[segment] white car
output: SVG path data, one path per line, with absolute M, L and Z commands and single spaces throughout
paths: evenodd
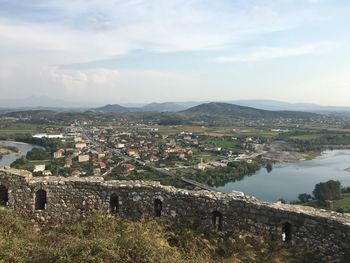
M 243 192 L 239 191 L 232 190 L 231 193 L 238 196 L 243 196 L 241 197 L 245 196 Z

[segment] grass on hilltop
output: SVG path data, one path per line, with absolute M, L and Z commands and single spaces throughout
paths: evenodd
M 114 262 L 139 263 L 147 262 L 182 263 L 192 262 L 197 263 L 232 262 L 304 262 L 310 262 L 307 257 L 303 257 L 301 251 L 290 251 L 280 246 L 269 246 L 260 238 L 253 239 L 248 235 L 243 235 L 236 239 L 224 237 L 218 234 L 205 236 L 194 231 L 181 227 L 167 226 L 156 221 L 144 219 L 137 222 L 122 220 L 105 215 L 97 214 L 89 217 L 82 222 L 42 228 L 29 221 L 18 216 L 10 210 L 0 210 L 0 262 L 82 262 L 86 263 L 93 262 L 103 262 L 110 263 Z

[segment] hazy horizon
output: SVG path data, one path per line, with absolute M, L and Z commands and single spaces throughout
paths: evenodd
M 47 97 L 55 100 L 88 103 L 92 106 L 107 104 L 144 104 L 156 102 L 255 100 L 274 100 L 292 103 L 309 103 L 336 106 L 350 106 L 350 16 L 350 2 L 345 0 L 270 0 L 256 1 L 235 0 L 213 1 L 201 0 L 147 1 L 143 0 L 121 1 L 106 0 L 102 2 L 95 0 L 84 1 L 40 0 L 34 1 L 0 0 L 0 100 L 25 100 L 29 97 Z
M 10 108 L 41 108 L 39 107 L 48 108 L 96 108 L 108 105 L 118 105 L 126 107 L 141 107 L 152 104 L 159 104 L 172 103 L 184 106 L 186 108 L 192 107 L 200 104 L 213 102 L 234 104 L 251 107 L 274 110 L 293 110 L 300 111 L 303 107 L 306 110 L 314 110 L 320 108 L 331 110 L 334 108 L 334 110 L 338 109 L 350 110 L 350 107 L 345 105 L 333 105 L 321 104 L 310 102 L 292 102 L 277 100 L 266 100 L 248 99 L 236 100 L 232 99 L 220 100 L 202 100 L 156 101 L 133 103 L 128 103 L 112 101 L 92 102 L 94 101 L 76 101 L 57 99 L 45 96 L 31 96 L 23 99 L 17 99 L 13 98 L 9 99 L 0 99 L 0 109 Z M 276 107 L 276 109 L 272 108 Z

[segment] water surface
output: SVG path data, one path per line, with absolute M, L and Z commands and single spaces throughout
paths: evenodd
M 27 153 L 29 151 L 35 147 L 41 148 L 38 146 L 37 146 L 25 143 L 12 141 L 0 141 L 0 145 L 7 146 L 11 146 L 15 147 L 20 151 L 17 153 L 11 154 L 3 156 L 1 160 L 0 158 L 0 166 L 9 166 L 16 160 L 22 156 L 25 156 Z
M 251 176 L 244 177 L 241 181 L 231 182 L 222 187 L 218 187 L 217 189 L 224 192 L 230 192 L 233 190 L 241 191 L 248 195 L 256 196 L 259 199 L 269 201 L 276 201 L 281 198 L 289 201 L 296 200 L 300 193 L 311 193 L 314 188 L 315 184 L 333 179 L 334 180 L 339 180 L 343 186 L 350 186 L 350 172 L 343 170 L 350 167 L 350 150 L 333 150 L 331 151 L 326 151 L 318 158 L 308 161 L 303 161 L 295 163 L 281 163 L 273 165 L 273 169 L 269 174 L 264 167 Z

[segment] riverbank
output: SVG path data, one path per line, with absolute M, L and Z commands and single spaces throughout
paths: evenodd
M 323 152 L 330 150 L 350 150 L 350 145 L 320 145 L 321 149 L 317 150 L 304 151 L 300 151 L 291 144 L 285 141 L 274 141 L 261 147 L 256 154 L 261 156 L 265 159 L 278 163 L 293 163 L 301 161 L 307 161 L 312 160 L 321 156 Z M 349 169 L 350 171 L 350 166 Z
M 321 155 L 321 152 L 312 151 L 306 152 L 298 152 L 293 146 L 288 143 L 284 141 L 274 141 L 269 144 L 264 145 L 263 150 L 262 148 L 261 154 L 262 158 L 269 160 L 273 162 L 282 163 L 292 163 L 300 161 L 304 161 L 313 159 Z
M 25 156 L 27 153 L 29 151 L 35 147 L 37 147 L 35 145 L 27 144 L 22 142 L 10 141 L 0 141 L 0 149 L 1 155 L 0 153 L 1 158 L 0 159 L 0 166 L 9 166 L 16 160 L 22 156 Z
M 262 168 L 257 172 L 250 176 L 245 176 L 242 180 L 229 182 L 222 187 L 217 187 L 218 190 L 230 193 L 232 190 L 241 191 L 248 195 L 252 195 L 262 200 L 274 202 L 282 198 L 287 201 L 293 201 L 297 200 L 300 193 L 307 193 L 311 194 L 316 184 L 321 182 L 325 182 L 329 180 L 337 180 L 341 182 L 344 187 L 350 186 L 350 179 L 349 172 L 344 170 L 350 165 L 350 150 L 334 150 L 332 151 L 323 151 L 321 157 L 306 161 L 303 161 L 274 163 L 271 169 Z
M 11 146 L 1 145 L 0 143 L 0 156 L 3 156 L 11 154 L 15 154 L 19 152 L 19 149 L 17 147 Z

